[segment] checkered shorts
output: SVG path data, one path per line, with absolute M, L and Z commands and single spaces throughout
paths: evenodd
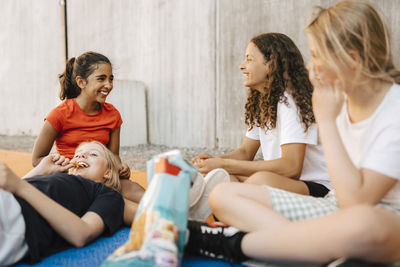
M 319 198 L 310 196 L 302 195 L 271 187 L 267 186 L 266 187 L 269 191 L 273 209 L 291 221 L 297 221 L 330 215 L 339 209 L 334 193 L 331 191 L 324 197 Z M 400 210 L 393 207 L 385 203 L 378 203 L 376 207 L 387 209 L 400 215 Z
M 338 206 L 334 194 L 330 192 L 324 197 L 320 197 L 320 198 L 298 194 L 267 186 L 266 186 L 269 191 L 272 203 L 273 209 L 288 219 L 292 221 L 296 221 L 309 219 L 328 215 L 333 213 L 338 210 Z

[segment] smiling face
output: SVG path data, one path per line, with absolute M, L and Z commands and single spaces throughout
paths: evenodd
M 94 181 L 103 183 L 106 179 L 110 179 L 111 171 L 108 167 L 108 163 L 104 153 L 102 149 L 99 144 L 93 143 L 85 143 L 77 147 L 74 157 L 70 162 L 76 163 L 83 167 L 77 166 L 69 170 L 69 174 L 79 175 L 83 177 Z
M 77 85 L 81 88 L 82 92 L 86 97 L 88 99 L 92 101 L 97 103 L 104 104 L 108 95 L 113 88 L 113 81 L 114 77 L 112 71 L 112 66 L 108 63 L 98 63 L 94 66 L 94 71 L 85 79 L 80 78 L 82 77 L 77 77 Z
M 264 90 L 268 68 L 268 64 L 266 62 L 264 56 L 256 45 L 252 42 L 250 42 L 247 47 L 245 56 L 245 60 L 239 66 L 244 76 L 243 81 L 244 85 L 249 88 L 257 90 L 264 94 Z

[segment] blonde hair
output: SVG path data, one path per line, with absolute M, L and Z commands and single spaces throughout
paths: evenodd
M 339 64 L 344 64 L 353 68 L 356 70 L 355 80 L 361 83 L 360 78 L 361 75 L 374 79 L 379 79 L 391 82 L 400 83 L 400 71 L 394 66 L 391 48 L 391 41 L 389 32 L 385 24 L 377 12 L 370 4 L 360 1 L 340 1 L 335 5 L 326 9 L 317 6 L 313 19 L 307 27 L 305 31 L 314 42 L 317 55 L 326 61 L 327 66 L 333 69 L 338 75 L 339 79 L 343 80 L 344 71 Z M 360 56 L 360 62 L 356 61 L 348 52 L 352 50 L 358 52 Z
M 101 143 L 97 141 L 86 141 L 88 142 L 84 142 L 80 143 L 77 149 L 81 146 L 85 144 L 94 144 L 98 145 L 106 160 L 107 164 L 107 168 L 111 170 L 111 176 L 110 178 L 106 178 L 104 182 L 105 185 L 114 189 L 119 192 L 121 191 L 121 185 L 119 177 L 119 162 L 114 154 L 105 146 Z

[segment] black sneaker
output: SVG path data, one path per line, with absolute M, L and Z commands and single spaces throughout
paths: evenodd
M 186 246 L 185 253 L 204 256 L 215 259 L 229 261 L 227 262 L 236 263 L 249 259 L 241 252 L 241 241 L 245 233 L 239 231 L 235 228 L 227 226 L 223 226 L 216 224 L 211 224 L 195 221 L 189 221 L 188 224 L 189 236 L 189 240 Z
M 354 259 L 350 259 L 340 258 L 326 265 L 328 267 L 387 267 L 391 265 L 379 263 L 375 263 L 367 262 L 362 260 Z

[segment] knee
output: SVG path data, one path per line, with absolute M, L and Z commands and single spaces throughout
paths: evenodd
M 358 206 L 349 208 L 349 218 L 345 221 L 349 222 L 347 226 L 345 226 L 344 235 L 348 241 L 346 250 L 351 253 L 355 249 L 359 250 L 361 248 L 367 251 L 373 251 L 374 249 L 382 247 L 386 242 L 390 236 L 390 231 L 386 228 L 382 218 L 380 210 L 371 206 Z
M 234 183 L 222 183 L 217 185 L 216 185 L 212 191 L 211 192 L 208 199 L 210 207 L 214 213 L 224 209 L 228 204 L 229 206 L 229 198 L 234 197 L 235 193 L 234 189 L 232 188 Z
M 274 180 L 272 177 L 273 175 L 273 173 L 265 171 L 261 171 L 263 172 L 257 172 L 249 177 L 245 182 L 245 183 L 249 184 L 264 185 L 268 185 L 273 186 Z

